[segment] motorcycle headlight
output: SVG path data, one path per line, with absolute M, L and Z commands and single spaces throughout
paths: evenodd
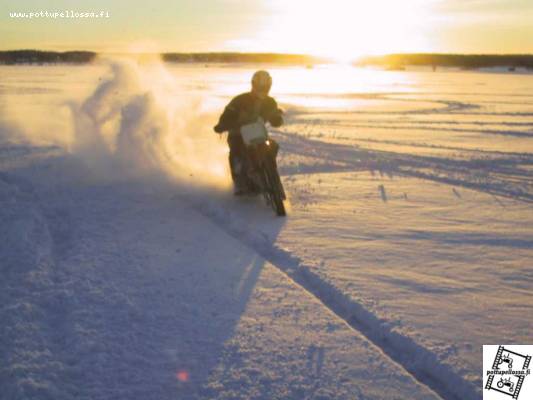
M 265 142 L 267 146 L 270 146 L 270 141 L 269 140 L 265 140 L 267 141 Z

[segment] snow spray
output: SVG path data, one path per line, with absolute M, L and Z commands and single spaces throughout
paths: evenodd
M 0 141 L 36 145 L 54 145 L 64 149 L 71 156 L 84 164 L 95 178 L 109 179 L 125 177 L 159 174 L 192 186 L 226 188 L 230 182 L 227 164 L 227 145 L 212 132 L 217 116 L 205 109 L 206 102 L 197 94 L 191 94 L 167 68 L 158 57 L 140 59 L 130 58 L 99 58 L 97 65 L 78 67 L 53 67 L 59 70 L 38 70 L 46 77 L 58 73 L 70 74 L 68 86 L 59 87 L 52 82 L 49 91 L 33 98 L 24 95 L 25 91 L 13 92 L 14 96 L 4 95 L 0 102 Z M 75 83 L 73 74 L 79 74 Z
M 139 173 L 159 171 L 179 179 L 186 179 L 197 184 L 222 185 L 227 184 L 227 146 L 216 139 L 212 131 L 213 117 L 202 111 L 201 99 L 182 96 L 183 91 L 176 85 L 174 78 L 161 62 L 153 61 L 141 64 L 126 60 L 108 62 L 111 76 L 99 84 L 91 95 L 80 104 L 71 104 L 74 127 L 73 153 L 81 156 L 95 170 L 102 167 L 107 171 L 110 167 L 124 171 Z

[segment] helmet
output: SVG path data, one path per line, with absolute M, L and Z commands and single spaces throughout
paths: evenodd
M 263 70 L 258 70 L 260 71 L 255 72 L 252 78 L 252 86 L 255 90 L 264 91 L 268 92 L 270 90 L 272 83 L 272 79 L 270 75 L 267 71 Z

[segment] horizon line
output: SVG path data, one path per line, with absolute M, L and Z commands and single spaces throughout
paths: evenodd
M 315 54 L 267 51 L 263 52 L 259 51 L 218 51 L 214 50 L 202 51 L 161 51 L 163 52 L 151 51 L 142 52 L 134 51 L 99 51 L 83 49 L 63 50 L 47 50 L 35 48 L 17 48 L 15 49 L 0 49 L 0 53 L 22 51 L 31 51 L 53 53 L 57 53 L 61 54 L 78 52 L 91 53 L 104 55 L 108 54 L 113 55 L 121 54 L 128 55 L 163 55 L 168 54 L 191 55 L 226 54 L 257 55 L 274 55 L 293 56 L 308 57 L 326 59 L 332 59 L 333 57 Z M 373 54 L 362 54 L 353 57 L 356 58 L 390 56 L 395 55 L 453 55 L 476 56 L 533 56 L 533 52 L 529 53 L 519 52 L 504 53 L 496 52 L 479 53 L 475 52 L 426 52 L 428 51 L 418 52 L 414 51 L 412 52 L 397 52 Z

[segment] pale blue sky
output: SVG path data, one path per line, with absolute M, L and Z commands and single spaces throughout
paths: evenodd
M 533 53 L 533 0 L 344 0 L 148 0 L 87 0 L 83 1 L 53 0 L 1 0 L 0 5 L 0 49 L 31 48 L 64 50 L 71 49 L 85 49 L 108 52 L 129 51 L 218 51 L 223 50 L 292 52 L 355 56 L 367 53 L 418 51 L 481 53 Z M 111 18 L 97 19 L 49 19 L 45 18 L 19 19 L 10 17 L 9 12 L 36 12 L 41 10 L 108 11 Z

